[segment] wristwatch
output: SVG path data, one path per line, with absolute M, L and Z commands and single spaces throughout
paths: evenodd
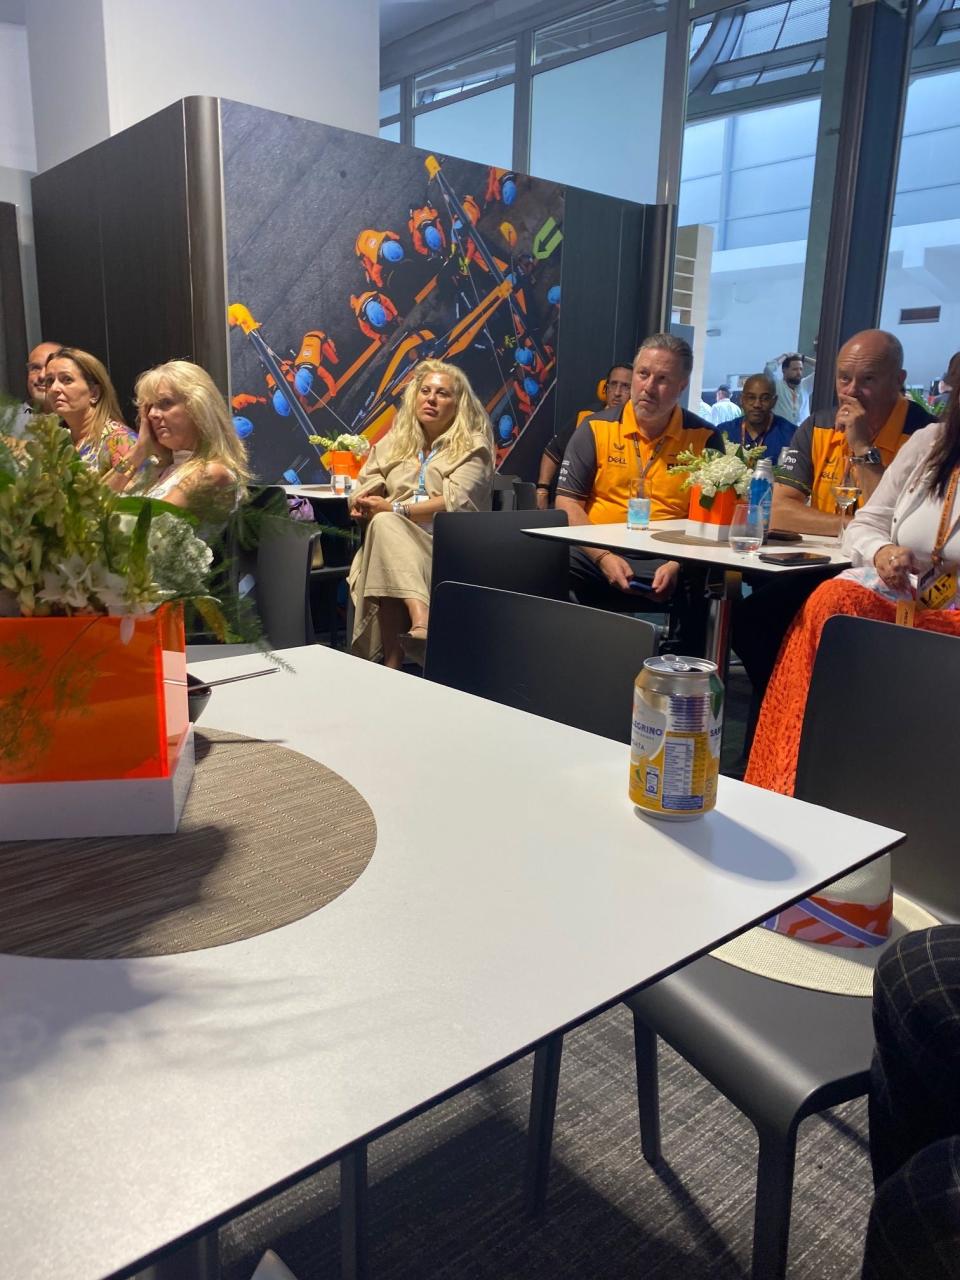
M 875 447 L 870 447 L 859 455 L 851 456 L 850 461 L 855 464 L 862 465 L 879 465 L 883 462 L 879 450 Z
M 392 503 L 392 509 L 393 513 L 406 517 L 408 513 L 406 504 L 398 500 L 397 500 Z

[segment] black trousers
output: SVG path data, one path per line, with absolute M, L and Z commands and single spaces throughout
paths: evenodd
M 882 957 L 875 976 L 874 1017 L 876 1048 L 871 1071 L 870 1108 L 870 1147 L 876 1194 L 869 1222 L 863 1270 L 863 1280 L 956 1280 L 960 1275 L 960 926 L 948 925 L 907 934 Z
M 659 602 L 643 592 L 624 592 L 610 585 L 591 557 L 581 548 L 573 547 L 570 556 L 570 576 L 571 590 L 577 602 L 586 606 L 610 611 L 631 613 L 669 611 L 675 621 L 676 641 L 673 647 L 690 656 L 705 656 L 708 603 L 706 596 L 706 571 L 695 565 L 683 565 L 673 598 L 668 602 Z M 667 562 L 667 558 L 653 558 L 616 553 L 628 562 L 635 577 L 646 583 L 651 583 L 658 567 Z

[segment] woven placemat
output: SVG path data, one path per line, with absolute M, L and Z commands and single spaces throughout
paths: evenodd
M 715 548 L 721 547 L 725 550 L 729 549 L 728 539 L 726 538 L 720 540 L 701 538 L 679 531 L 660 531 L 651 533 L 651 539 L 677 545 L 701 546 Z
M 376 846 L 376 821 L 366 801 L 347 781 L 318 762 L 282 746 L 209 729 L 195 731 L 197 772 L 176 834 L 0 843 L 0 952 L 57 958 L 114 958 L 165 955 L 227 944 L 266 932 L 313 913 L 343 893 L 364 870 Z

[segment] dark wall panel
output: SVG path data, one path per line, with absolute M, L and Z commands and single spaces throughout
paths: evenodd
M 97 147 L 100 169 L 100 210 L 103 274 L 109 367 L 126 406 L 138 373 L 156 363 L 177 356 L 193 358 L 186 179 L 182 104 L 176 104 Z
M 99 163 L 93 149 L 35 177 L 31 183 L 42 335 L 43 340 L 79 346 L 105 359 L 107 343 L 103 285 L 98 178 Z
M 83 347 L 104 360 L 117 387 L 125 412 L 129 413 L 134 382 L 140 371 L 171 357 L 195 358 L 184 112 L 185 103 L 178 103 L 32 180 L 43 336 Z M 220 170 L 215 138 L 213 154 L 206 157 L 215 174 Z
M 9 203 L 0 203 L 0 392 L 20 398 L 25 394 L 25 365 L 28 356 L 16 205 Z

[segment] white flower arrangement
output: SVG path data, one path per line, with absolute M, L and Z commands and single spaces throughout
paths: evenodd
M 724 452 L 714 449 L 706 448 L 699 454 L 683 451 L 677 455 L 676 464 L 668 469 L 671 474 L 685 474 L 682 490 L 698 487 L 701 492 L 701 505 L 708 510 L 717 494 L 725 490 L 734 489 L 739 497 L 747 497 L 754 466 L 764 452 L 764 445 L 747 447 L 731 441 L 724 435 Z
M 223 621 L 217 602 L 207 594 L 213 552 L 193 531 L 193 522 L 186 512 L 152 499 L 117 496 L 83 463 L 56 417 L 34 416 L 14 449 L 5 438 L 0 420 L 0 617 L 36 617 L 96 614 L 127 616 L 149 613 L 164 603 L 191 600 L 211 626 Z
M 333 438 L 316 435 L 308 436 L 309 441 L 316 446 L 323 447 L 325 451 L 350 451 L 355 457 L 364 458 L 370 451 L 370 444 L 368 439 L 361 434 L 345 432 Z

